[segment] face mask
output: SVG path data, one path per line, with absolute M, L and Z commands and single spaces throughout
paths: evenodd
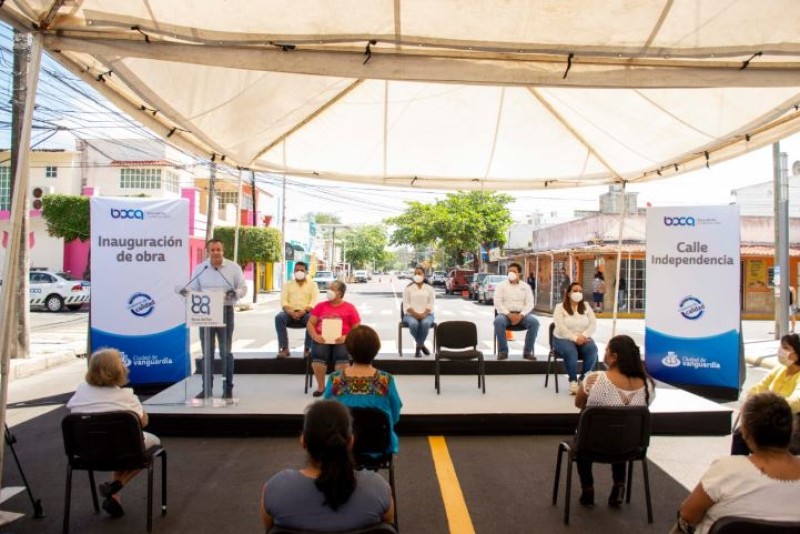
M 571 298 L 573 302 L 578 303 L 582 301 L 583 299 L 583 293 L 579 292 L 574 292 L 570 294 L 570 298 Z
M 512 272 L 508 272 L 508 280 L 512 282 L 516 281 L 518 278 L 518 276 L 516 272 L 510 271 Z
M 306 275 L 307 274 L 303 271 L 296 271 L 294 274 L 294 276 L 295 280 L 299 281 L 303 281 L 305 279 Z
M 778 361 L 781 365 L 787 366 L 789 363 L 789 352 L 782 348 L 779 348 L 777 353 Z
M 422 275 L 414 275 L 413 279 L 415 283 L 419 284 L 423 282 L 424 278 Z
M 337 295 L 337 293 L 333 290 L 327 290 L 326 295 L 327 299 L 330 301 L 336 299 Z

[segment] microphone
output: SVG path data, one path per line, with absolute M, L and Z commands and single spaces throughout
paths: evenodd
M 184 296 L 186 295 L 187 287 L 193 282 L 204 272 L 208 269 L 209 265 L 207 263 L 201 270 L 184 285 L 178 293 Z

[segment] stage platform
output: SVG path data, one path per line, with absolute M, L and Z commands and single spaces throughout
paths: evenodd
M 486 395 L 478 389 L 474 363 L 458 362 L 442 362 L 441 394 L 437 395 L 434 386 L 434 365 L 432 356 L 419 359 L 383 354 L 376 360 L 375 365 L 394 374 L 398 390 L 404 405 L 397 430 L 400 435 L 462 434 L 473 435 L 496 434 L 568 434 L 575 431 L 578 415 L 573 396 L 568 395 L 566 375 L 559 376 L 560 392 L 556 394 L 552 376 L 548 387 L 544 388 L 546 361 L 523 361 L 513 353 L 510 360 L 498 362 L 490 355 L 486 362 Z M 298 357 L 279 359 L 263 353 L 237 353 L 234 402 L 228 405 L 220 402 L 222 383 L 217 360 L 214 388 L 215 402 L 193 402 L 194 396 L 201 391 L 201 376 L 195 374 L 155 395 L 143 403 L 150 416 L 149 430 L 158 435 L 228 436 L 257 435 L 300 435 L 304 408 L 314 400 L 310 393 L 304 394 L 304 360 Z M 698 396 L 659 382 L 656 397 L 652 407 L 654 435 L 724 435 L 730 433 L 732 410 Z

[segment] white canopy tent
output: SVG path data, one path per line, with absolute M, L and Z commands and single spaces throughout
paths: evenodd
M 225 163 L 280 173 L 362 183 L 448 189 L 504 190 L 597 185 L 614 181 L 638 182 L 682 172 L 742 154 L 800 130 L 800 3 L 794 0 L 766 0 L 755 5 L 744 0 L 508 0 L 504 1 L 436 0 L 259 1 L 255 0 L 7 0 L 0 10 L 0 17 L 19 28 L 34 29 L 42 35 L 45 50 L 123 109 L 169 141 L 206 158 L 225 158 Z

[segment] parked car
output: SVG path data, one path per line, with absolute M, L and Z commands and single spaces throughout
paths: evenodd
M 478 288 L 478 302 L 489 304 L 493 303 L 494 295 L 497 285 L 503 281 L 507 280 L 507 276 L 501 275 L 489 275 L 482 280 Z
M 315 275 L 314 280 L 320 290 L 326 290 L 330 282 L 334 281 L 335 277 L 331 271 L 317 271 Z
M 433 286 L 441 285 L 444 286 L 446 279 L 446 271 L 434 271 L 431 278 L 431 282 Z
M 445 292 L 446 294 L 459 292 L 468 289 L 466 281 L 466 277 L 469 275 L 474 274 L 474 270 L 458 269 L 454 269 L 449 273 L 445 283 Z
M 358 271 L 354 271 L 354 281 L 357 283 L 364 283 L 368 282 L 369 278 L 367 271 L 363 270 L 356 270 Z
M 478 296 L 478 288 L 483 279 L 490 275 L 488 273 L 476 273 L 472 278 L 469 285 L 468 289 L 470 294 L 469 297 L 473 300 L 477 300 Z
M 59 312 L 66 308 L 70 310 L 78 310 L 85 304 L 90 302 L 90 289 L 88 281 L 74 280 L 67 278 L 68 273 L 58 273 L 41 270 L 30 270 L 29 275 L 29 303 L 32 308 L 44 308 L 53 312 Z

